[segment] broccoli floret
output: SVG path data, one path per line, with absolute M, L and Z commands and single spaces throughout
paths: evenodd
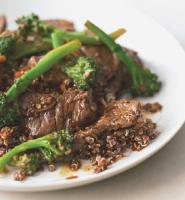
M 4 55 L 7 56 L 12 52 L 12 48 L 15 44 L 16 42 L 15 35 L 12 33 L 8 32 L 4 32 L 4 33 L 0 35 L 0 55 Z
M 133 96 L 152 96 L 159 91 L 161 87 L 161 83 L 158 79 L 158 78 L 156 74 L 151 72 L 149 69 L 141 68 L 140 66 L 136 65 L 135 66 L 132 70 L 134 70 L 131 72 L 133 83 L 131 89 L 131 94 L 132 92 Z
M 43 158 L 41 157 L 41 153 L 39 152 L 32 152 L 30 153 L 25 153 L 18 155 L 17 155 L 13 157 L 11 163 L 10 161 L 10 165 L 14 167 L 23 171 L 27 175 L 31 175 L 38 171 L 40 169 L 43 162 Z
M 98 27 L 94 24 L 89 21 L 88 20 L 85 24 L 88 29 L 93 32 L 109 47 L 112 52 L 116 54 L 120 61 L 123 62 L 126 67 L 132 78 L 132 84 L 131 93 L 136 96 L 151 96 L 153 95 L 160 90 L 161 86 L 161 82 L 158 79 L 157 75 L 153 73 L 151 73 L 148 69 L 144 69 L 139 66 L 128 54 L 127 52 L 108 35 Z
M 98 74 L 98 67 L 94 59 L 87 57 L 80 57 L 76 59 L 75 60 L 75 61 L 66 65 L 64 70 L 66 74 L 70 77 L 79 88 L 83 90 L 87 90 L 94 86 L 95 86 Z
M 54 27 L 40 20 L 39 16 L 33 13 L 32 14 L 25 16 L 23 16 L 17 19 L 16 22 L 18 24 L 18 28 L 19 32 L 21 35 L 26 36 L 32 34 L 39 34 L 41 36 L 46 37 L 50 36 L 51 32 L 55 31 L 54 30 Z
M 29 170 L 32 172 L 36 171 L 43 162 L 49 162 L 54 161 L 58 158 L 60 158 L 68 155 L 71 154 L 73 145 L 73 138 L 68 131 L 69 130 L 62 130 L 55 132 L 37 139 L 30 140 L 19 145 L 10 150 L 0 158 L 0 172 L 2 172 L 5 166 L 8 165 L 12 165 L 24 170 L 24 169 Z M 29 151 L 32 150 L 37 151 L 37 153 L 30 154 L 28 151 Z
M 18 110 L 18 106 L 14 102 L 11 106 L 8 102 L 5 94 L 1 93 L 0 94 L 0 128 L 6 125 L 13 125 L 17 124 L 20 120 L 20 114 Z

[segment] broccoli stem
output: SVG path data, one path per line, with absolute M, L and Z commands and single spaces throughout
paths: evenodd
M 17 60 L 21 58 L 33 55 L 44 52 L 49 51 L 51 48 L 51 42 L 47 40 L 48 41 L 42 40 L 44 41 L 34 42 L 20 42 L 15 45 L 13 53 L 10 56 L 10 58 L 13 60 Z
M 161 86 L 161 83 L 157 80 L 157 76 L 146 69 L 142 69 L 128 54 L 123 47 L 122 47 L 118 44 L 108 35 L 98 27 L 96 25 L 89 21 L 88 20 L 85 24 L 85 25 L 89 30 L 93 32 L 99 37 L 101 41 L 105 43 L 111 51 L 115 53 L 120 61 L 126 65 L 128 71 L 131 75 L 132 76 L 133 86 L 131 90 L 131 92 L 135 95 L 147 96 L 151 96 L 155 93 L 158 92 Z
M 96 36 L 89 36 L 84 32 L 78 32 L 76 31 L 72 32 L 68 31 L 64 31 L 52 25 L 49 25 L 45 22 L 42 21 L 40 22 L 43 27 L 45 27 L 45 29 L 52 30 L 54 32 L 58 32 L 58 38 L 61 33 L 61 36 L 59 37 L 63 38 L 63 40 L 69 41 L 71 40 L 78 39 L 82 42 L 81 43 L 89 45 L 97 45 L 102 44 L 101 40 Z M 126 32 L 126 29 L 121 28 L 117 30 L 111 33 L 110 32 L 110 36 L 114 41 Z
M 37 65 L 25 73 L 18 79 L 15 82 L 8 90 L 6 93 L 7 100 L 10 101 L 14 101 L 17 99 L 18 95 L 25 91 L 30 84 L 31 84 L 33 80 L 37 78 L 41 75 L 47 71 L 57 62 L 62 58 L 67 55 L 79 49 L 81 45 L 79 40 L 74 40 L 53 50 L 52 50 L 43 57 L 37 64 Z
M 101 39 L 100 41 L 99 37 L 95 36 L 89 36 L 85 34 L 87 33 L 83 32 L 70 32 L 59 30 L 58 29 L 58 34 L 61 33 L 61 37 L 63 37 L 63 39 L 69 41 L 75 39 L 79 39 L 83 44 L 90 45 L 97 45 L 102 44 Z M 118 29 L 118 30 L 110 34 L 110 37 L 114 40 L 121 36 L 125 31 L 125 29 Z
M 64 35 L 60 33 L 62 32 L 58 31 L 55 31 L 55 32 L 51 34 L 52 44 L 53 48 L 57 48 L 58 47 L 62 44 L 63 44 L 64 41 L 62 36 Z
M 13 157 L 19 154 L 28 150 L 36 149 L 40 148 L 44 148 L 48 149 L 54 153 L 54 154 L 59 155 L 60 155 L 60 152 L 50 144 L 51 142 L 52 141 L 57 139 L 57 135 L 55 134 L 50 134 L 48 135 L 37 139 L 31 140 L 30 140 L 19 145 L 15 147 L 9 151 L 3 156 L 0 159 L 0 172 L 2 172 L 5 166 L 11 161 Z

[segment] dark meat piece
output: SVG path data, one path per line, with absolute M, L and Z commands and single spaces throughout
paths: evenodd
M 55 66 L 51 71 L 43 75 L 42 80 L 43 81 L 54 86 L 57 86 L 58 84 L 58 86 L 66 80 L 69 78 L 62 72 L 61 67 L 62 66 Z
M 86 128 L 85 130 L 80 132 L 80 134 L 85 135 L 90 135 L 94 134 L 96 135 L 101 133 L 102 132 L 106 131 L 117 130 L 121 128 L 124 128 L 129 127 L 135 124 L 137 120 L 137 119 L 140 115 L 140 106 L 139 102 L 135 100 L 130 100 L 122 99 L 110 104 L 105 110 L 105 114 L 96 122 L 96 124 Z
M 26 93 L 19 99 L 20 104 L 21 112 L 23 116 L 23 123 L 25 128 L 29 135 L 34 136 L 32 137 L 44 135 L 56 130 L 55 121 L 55 108 L 57 95 L 55 94 L 50 94 L 30 93 Z
M 19 100 L 20 105 L 21 109 L 22 115 L 28 117 L 33 117 L 37 116 L 41 113 L 45 111 L 49 111 L 50 110 L 55 109 L 56 101 L 58 94 L 56 93 L 47 94 L 37 93 L 29 92 L 31 93 L 26 92 L 28 93 L 23 94 Z
M 28 134 L 34 137 L 39 137 L 50 133 L 56 130 L 55 119 L 55 115 L 54 110 L 51 110 L 40 113 L 37 117 L 30 117 L 26 118 L 24 124 L 25 122 L 26 129 L 28 132 Z
M 123 99 L 110 104 L 105 110 L 105 112 L 103 116 L 94 124 L 76 133 L 75 136 L 77 143 L 77 148 L 79 148 L 78 146 L 82 146 L 84 142 L 84 138 L 88 136 L 101 135 L 101 133 L 120 129 L 127 128 L 136 124 L 137 120 L 140 116 L 140 111 L 141 111 L 139 102 L 135 100 L 131 100 Z
M 6 23 L 6 19 L 4 15 L 0 15 L 0 32 L 1 34 L 4 30 L 5 32 L 7 21 Z
M 22 113 L 24 117 L 24 126 L 30 136 L 37 137 L 50 133 L 56 130 L 67 128 L 72 132 L 88 125 L 95 120 L 96 116 L 96 105 L 93 101 L 93 98 L 90 92 L 81 91 L 77 89 L 72 88 L 65 91 L 63 95 L 51 94 L 27 93 L 22 96 L 19 101 Z
M 58 28 L 59 28 L 66 31 L 74 31 L 75 30 L 73 22 L 66 20 L 62 20 L 64 19 L 59 20 L 55 19 L 57 20 L 51 19 L 53 20 L 45 20 L 46 23 L 47 21 L 47 23 L 57 27 Z
M 104 88 L 105 96 L 106 101 L 110 102 L 117 99 L 122 93 L 123 95 L 124 90 L 127 90 L 129 87 L 130 82 L 129 75 L 126 71 L 122 66 L 120 66 L 118 71 L 110 81 L 108 82 L 106 87 Z
M 56 123 L 57 129 L 61 129 L 65 127 L 69 129 L 76 130 L 77 130 L 81 127 L 84 127 L 88 125 L 94 121 L 96 117 L 96 109 L 97 111 L 96 105 L 93 101 L 93 99 L 91 94 L 92 93 L 87 91 L 85 92 L 78 89 L 73 89 L 73 88 L 65 91 L 63 95 L 59 97 L 58 102 L 56 108 L 56 116 L 55 114 L 56 119 Z

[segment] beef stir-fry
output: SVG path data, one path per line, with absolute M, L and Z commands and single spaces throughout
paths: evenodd
M 146 117 L 145 112 L 154 113 L 162 108 L 159 103 L 142 104 L 136 97 L 152 96 L 160 90 L 161 84 L 157 76 L 144 66 L 141 60 L 136 52 L 121 46 L 114 41 L 124 33 L 126 29 L 118 29 L 109 35 L 88 20 L 85 24 L 87 30 L 83 32 L 77 32 L 73 23 L 66 20 L 42 20 L 35 14 L 30 15 L 18 18 L 16 22 L 18 26 L 17 30 L 11 31 L 6 28 L 6 20 L 4 16 L 0 16 L 0 129 L 0 172 L 4 171 L 7 166 L 11 166 L 19 170 L 15 173 L 15 180 L 22 180 L 26 177 L 32 175 L 43 168 L 47 164 L 52 171 L 56 162 L 68 163 L 72 170 L 77 170 L 81 165 L 82 159 L 89 160 L 95 172 L 99 173 L 104 170 L 111 164 L 123 157 L 128 150 L 139 151 L 145 147 L 159 134 L 156 128 L 156 124 Z M 130 97 L 121 99 L 123 93 Z

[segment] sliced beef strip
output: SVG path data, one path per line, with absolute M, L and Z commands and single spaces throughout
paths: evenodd
M 56 101 L 58 94 L 53 93 L 51 94 L 45 94 L 30 92 L 32 93 L 26 92 L 28 93 L 23 94 L 19 100 L 19 101 L 21 112 L 23 116 L 23 127 L 25 128 L 25 132 L 29 134 L 31 136 L 35 137 L 44 135 L 56 130 L 55 119 L 55 107 L 57 102 Z
M 92 98 L 91 92 L 80 91 L 79 89 L 72 88 L 65 91 L 62 95 L 50 94 L 26 93 L 20 98 L 19 102 L 22 114 L 24 116 L 23 123 L 27 133 L 34 137 L 39 137 L 60 129 L 68 128 L 72 132 L 88 125 L 96 119 L 96 105 L 93 101 L 93 96 Z M 51 101 L 51 103 L 44 103 L 41 106 L 43 100 L 49 98 Z
M 57 93 L 48 93 L 50 94 L 43 93 L 27 92 L 21 96 L 19 100 L 19 102 L 22 114 L 25 117 L 36 117 L 41 113 L 45 111 L 48 111 L 54 109 L 57 102 L 57 97 L 60 95 Z
M 137 120 L 140 116 L 141 112 L 140 104 L 138 101 L 134 100 L 121 99 L 121 100 L 116 101 L 108 106 L 107 107 L 103 116 L 94 124 L 88 127 L 87 127 L 83 130 L 81 130 L 75 134 L 76 141 L 77 147 L 83 145 L 84 141 L 84 138 L 88 136 L 96 136 L 102 134 L 103 132 L 107 132 L 116 130 L 130 127 L 136 124 Z
M 24 125 L 25 123 L 26 130 L 30 136 L 35 137 L 39 137 L 45 135 L 46 135 L 53 132 L 54 131 L 56 131 L 55 117 L 55 113 L 54 110 L 51 110 L 40 113 L 37 117 L 29 117 L 25 118 Z
M 93 122 L 96 118 L 96 112 L 97 108 L 95 103 L 93 102 L 93 98 L 91 92 L 87 91 L 82 91 L 78 89 L 74 89 L 72 88 L 65 91 L 63 95 L 59 97 L 58 102 L 56 108 L 56 116 L 55 114 L 56 119 L 56 123 L 57 129 L 61 129 L 61 128 L 65 127 L 69 129 L 76 130 L 82 127 L 84 127 L 88 125 Z
M 6 17 L 4 15 L 0 15 L 0 32 L 1 34 L 4 30 L 5 31 L 7 23 L 6 21 Z
M 109 102 L 116 100 L 120 95 L 124 93 L 124 91 L 128 89 L 130 84 L 130 77 L 128 73 L 126 71 L 121 65 L 118 71 L 114 77 L 108 82 L 106 87 L 104 88 L 105 96 L 106 101 Z
M 58 28 L 59 28 L 66 31 L 74 31 L 75 30 L 73 22 L 67 20 L 61 19 L 62 20 L 54 19 L 49 20 L 51 19 L 47 20 L 45 20 L 46 23 L 47 21 L 47 23 L 57 27 Z

